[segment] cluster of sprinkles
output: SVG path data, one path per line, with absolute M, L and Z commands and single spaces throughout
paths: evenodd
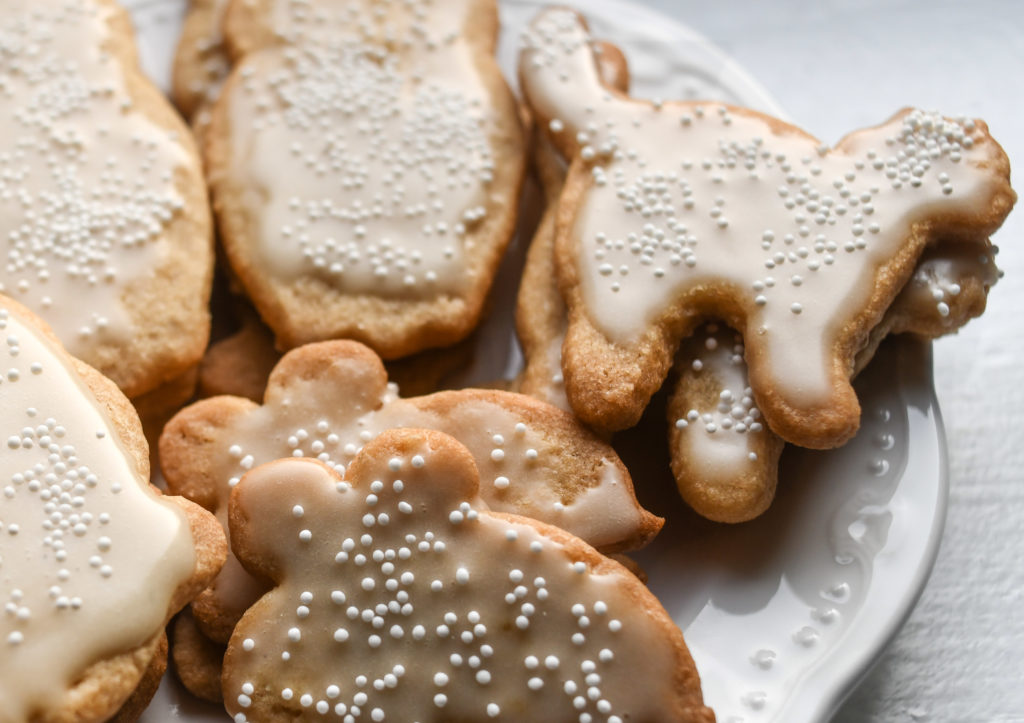
M 986 288 L 995 283 L 1003 275 L 994 262 L 999 247 L 989 245 L 975 255 L 966 249 L 953 247 L 948 254 L 933 254 L 930 258 L 922 259 L 905 290 L 914 296 L 908 300 L 908 305 L 919 304 L 922 308 L 927 304 L 934 304 L 934 313 L 948 324 L 956 324 L 959 320 L 950 316 L 958 305 L 958 298 L 963 291 L 959 279 L 973 277 L 980 280 Z
M 275 273 L 293 276 L 314 273 L 351 292 L 422 297 L 456 289 L 463 283 L 466 235 L 486 217 L 486 191 L 494 175 L 494 157 L 488 138 L 489 112 L 483 103 L 486 95 L 465 56 L 468 52 L 458 34 L 444 24 L 459 14 L 443 12 L 422 0 L 391 9 L 408 20 L 397 29 L 386 26 L 382 42 L 376 22 L 358 21 L 348 13 L 324 19 L 301 3 L 290 3 L 284 49 L 242 61 L 241 82 L 232 105 L 235 128 L 236 170 L 273 190 L 264 214 L 260 251 L 274 264 Z M 324 34 L 324 26 L 338 31 Z
M 623 237 L 599 231 L 592 238 L 592 262 L 612 293 L 619 291 L 631 273 L 662 279 L 667 274 L 724 273 L 716 268 L 721 252 L 715 246 L 756 257 L 752 249 L 760 247 L 762 272 L 747 285 L 755 305 L 766 306 L 777 283 L 801 287 L 807 275 L 827 269 L 846 255 L 864 251 L 883 228 L 875 213 L 879 198 L 886 202 L 900 189 L 915 189 L 929 182 L 947 196 L 954 192 L 949 173 L 928 174 L 933 162 L 959 163 L 963 149 L 971 147 L 971 121 L 957 122 L 917 110 L 904 118 L 896 133 L 882 140 L 881 151 L 867 150 L 861 158 L 834 154 L 825 146 L 797 158 L 766 145 L 762 137 L 732 138 L 733 117 L 726 107 L 697 107 L 682 116 L 680 145 L 688 155 L 675 168 L 649 172 L 635 151 L 623 150 L 595 161 L 593 172 L 596 186 L 612 185 L 622 213 L 634 219 L 629 225 L 634 229 Z M 744 215 L 753 207 L 770 212 L 778 221 L 744 237 L 725 237 L 733 205 Z M 684 133 L 700 126 L 717 126 L 689 145 Z M 800 314 L 807 300 L 788 303 L 790 313 Z M 707 248 L 710 269 L 702 269 L 699 260 Z M 774 195 L 774 208 L 761 209 Z M 612 160 L 607 170 L 600 163 Z M 748 197 L 760 193 L 761 199 Z
M 100 478 L 79 455 L 73 438 L 58 419 L 56 410 L 41 410 L 36 405 L 13 409 L 7 405 L 24 396 L 11 387 L 37 383 L 48 367 L 39 359 L 26 359 L 21 352 L 21 334 L 26 328 L 14 322 L 7 309 L 0 309 L 0 334 L 4 336 L 3 356 L 7 357 L 6 369 L 0 382 L 0 399 L 4 400 L 5 413 L 20 416 L 21 421 L 9 420 L 14 426 L 6 436 L 5 471 L 0 502 L 0 573 L 5 572 L 4 556 L 14 566 L 20 548 L 41 561 L 33 573 L 49 581 L 47 606 L 73 615 L 91 597 L 81 589 L 80 578 L 104 579 L 113 576 L 114 570 L 104 557 L 114 544 L 104 529 L 112 518 L 101 502 L 99 509 L 91 501 L 97 488 L 115 495 L 121 492 L 121 481 Z M 10 649 L 25 642 L 28 624 L 43 610 L 33 610 L 24 592 L 25 586 L 37 587 L 39 581 L 15 580 L 4 592 L 4 615 L 0 630 L 7 629 L 4 641 Z M 77 560 L 69 560 L 69 550 L 80 555 L 85 551 L 88 565 L 78 569 Z M 106 437 L 106 429 L 95 429 L 92 433 L 98 440 Z M 28 509 L 34 510 L 35 519 L 26 519 Z M 35 551 L 24 546 L 39 544 Z M 53 569 L 43 572 L 49 562 Z
M 630 343 L 669 308 L 712 284 L 725 285 L 732 307 L 707 311 L 724 314 L 740 303 L 766 337 L 772 356 L 818 343 L 823 330 L 856 315 L 875 290 L 877 270 L 898 256 L 920 221 L 982 213 L 1001 179 L 990 172 L 994 150 L 974 121 L 917 110 L 902 113 L 887 124 L 855 133 L 832 149 L 779 121 L 716 103 L 655 103 L 624 98 L 601 87 L 587 33 L 575 12 L 555 8 L 541 14 L 526 35 L 520 65 L 526 96 L 560 146 L 577 149 L 592 177 L 575 219 L 580 287 L 588 318 L 612 342 Z M 828 367 L 814 355 L 801 361 L 791 352 L 772 367 L 778 382 L 807 397 L 829 394 Z
M 620 640 L 631 632 L 641 633 L 646 617 L 630 598 L 620 595 L 613 580 L 594 575 L 588 563 L 573 559 L 557 544 L 530 526 L 478 514 L 476 502 L 456 499 L 447 479 L 429 478 L 434 451 L 425 448 L 419 453 L 382 460 L 362 478 L 341 486 L 323 469 L 298 460 L 260 467 L 243 487 L 239 503 L 253 510 L 261 504 L 259 483 L 283 474 L 293 481 L 297 503 L 273 530 L 256 530 L 295 550 L 288 536 L 299 539 L 298 555 L 287 562 L 294 573 L 264 600 L 273 600 L 278 628 L 250 615 L 236 628 L 225 678 L 227 704 L 237 723 L 251 720 L 246 711 L 262 709 L 261 696 L 272 696 L 295 711 L 307 709 L 345 721 L 413 720 L 427 710 L 444 711 L 456 719 L 518 719 L 530 708 L 585 723 L 622 723 L 629 705 L 639 705 L 628 681 L 638 671 L 618 665 Z M 660 650 L 644 652 L 657 660 Z
M 235 438 L 231 439 L 226 449 L 232 472 L 226 483 L 229 488 L 236 486 L 243 475 L 255 466 L 282 457 L 315 458 L 344 476 L 347 465 L 363 447 L 387 429 L 415 425 L 431 428 L 435 426 L 447 428 L 454 435 L 459 431 L 456 418 L 447 422 L 417 410 L 415 399 L 402 400 L 397 396 L 397 386 L 390 382 L 377 410 L 360 414 L 358 409 L 347 410 L 335 408 L 326 413 L 316 405 L 301 412 L 309 418 L 295 423 L 301 426 L 282 427 L 277 420 L 278 409 L 270 407 L 242 423 Z M 507 420 L 496 414 L 490 419 L 489 428 L 505 430 L 491 433 L 483 445 L 474 445 L 467 435 L 464 439 L 478 457 L 487 458 L 498 473 L 489 481 L 495 494 L 509 489 L 517 478 L 515 472 L 544 462 L 540 451 L 542 438 L 525 423 L 506 412 Z M 269 440 L 283 440 L 283 446 L 274 445 Z M 287 404 L 295 410 L 295 399 Z M 463 404 L 471 405 L 472 400 L 466 399 Z
M 702 430 L 710 437 L 719 439 L 731 433 L 740 436 L 762 432 L 764 427 L 750 387 L 746 385 L 735 387 L 734 382 L 746 382 L 747 375 L 742 338 L 739 334 L 715 324 L 708 324 L 702 333 L 704 353 L 695 355 L 691 363 L 691 374 L 705 374 L 722 383 L 717 405 L 712 409 L 702 411 L 696 408 L 689 409 L 685 415 L 673 422 L 677 430 L 697 429 Z M 752 451 L 747 454 L 749 461 L 757 461 L 757 453 Z
M 74 353 L 85 354 L 102 338 L 125 334 L 129 322 L 120 300 L 124 288 L 147 270 L 155 258 L 155 246 L 184 203 L 174 185 L 174 170 L 188 161 L 173 133 L 156 125 L 136 110 L 124 84 L 121 62 L 102 46 L 110 41 L 106 23 L 108 11 L 98 4 L 53 0 L 5 17 L 0 26 L 0 92 L 5 102 L 4 132 L 0 147 L 0 209 L 5 220 L 0 230 L 0 241 L 6 245 L 0 272 L 0 293 L 10 295 L 42 314 Z

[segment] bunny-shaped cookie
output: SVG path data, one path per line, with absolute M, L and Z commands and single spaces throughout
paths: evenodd
M 206 158 L 219 225 L 231 267 L 283 348 L 330 338 L 353 338 L 368 344 L 387 359 L 459 341 L 474 328 L 499 261 L 512 234 L 523 167 L 523 142 L 516 105 L 494 61 L 498 11 L 493 0 L 350 2 L 307 3 L 294 0 L 265 0 L 255 3 L 233 2 L 225 19 L 225 38 L 237 61 L 214 110 L 207 137 Z

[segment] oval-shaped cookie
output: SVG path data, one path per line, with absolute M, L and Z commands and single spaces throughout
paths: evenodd
M 254 4 L 232 3 L 225 21 L 226 39 L 237 61 L 215 107 L 206 142 L 207 167 L 224 248 L 235 274 L 284 349 L 333 337 L 363 341 L 389 360 L 463 339 L 476 325 L 500 258 L 512 234 L 524 164 L 523 142 L 516 105 L 493 58 L 498 26 L 494 0 L 401 3 L 327 2 L 314 6 L 265 0 Z

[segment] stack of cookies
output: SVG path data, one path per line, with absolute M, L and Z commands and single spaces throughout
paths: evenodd
M 990 238 L 1014 204 L 1007 159 L 982 122 L 908 109 L 829 148 L 780 119 L 714 102 L 641 101 L 629 97 L 627 59 L 613 44 L 592 39 L 581 15 L 558 7 L 541 12 L 522 39 L 517 100 L 493 58 L 499 30 L 497 0 L 193 0 L 174 66 L 173 107 L 140 72 L 130 22 L 113 0 L 0 1 L 0 86 L 8 98 L 0 190 L 8 247 L 0 282 L 0 326 L 9 368 L 0 384 L 8 434 L 0 501 L 0 711 L 2 721 L 133 721 L 150 701 L 170 658 L 190 693 L 223 706 L 235 721 L 392 720 L 713 721 L 682 634 L 627 555 L 656 537 L 665 521 L 643 508 L 610 437 L 635 425 L 659 388 L 669 395 L 666 435 L 680 494 L 702 516 L 734 524 L 760 515 L 772 502 L 784 443 L 823 449 L 845 443 L 857 430 L 860 409 L 850 383 L 890 332 L 939 337 L 980 314 L 998 274 Z M 470 358 L 500 263 L 525 216 L 519 199 L 530 166 L 543 190 L 545 212 L 534 233 L 519 288 L 516 324 L 526 362 L 521 374 L 486 388 L 438 389 Z M 159 456 L 162 491 L 151 485 L 146 436 Z
M 618 60 L 591 39 L 582 17 L 569 10 L 551 9 L 534 19 L 520 57 L 521 86 L 543 140 L 537 148 L 547 185 L 562 184 L 532 253 L 518 318 L 528 355 L 527 388 L 549 398 L 559 398 L 593 429 L 609 433 L 635 426 L 651 398 L 670 377 L 669 427 L 673 470 L 683 497 L 703 516 L 728 523 L 749 520 L 765 510 L 773 498 L 782 441 L 810 448 L 833 448 L 849 440 L 859 427 L 860 410 L 851 382 L 887 334 L 907 332 L 929 339 L 954 331 L 984 310 L 988 290 L 998 277 L 990 238 L 1014 204 L 1008 160 L 983 123 L 906 108 L 878 127 L 851 133 L 832 149 L 787 123 L 750 110 L 711 102 L 650 102 L 631 99 L 616 80 Z

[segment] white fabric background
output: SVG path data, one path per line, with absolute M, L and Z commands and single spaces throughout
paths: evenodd
M 1024 721 L 1024 446 L 1021 431 L 1024 419 L 1024 206 L 1020 207 L 995 238 L 1001 249 L 997 262 L 1007 274 L 990 295 L 988 312 L 957 335 L 935 343 L 935 380 L 949 441 L 951 496 L 945 535 L 933 575 L 908 623 L 867 678 L 844 704 L 836 721 Z M 647 4 L 679 19 L 706 35 L 756 77 L 800 126 L 831 143 L 848 131 L 881 122 L 900 107 L 909 105 L 984 118 L 1015 164 L 1024 164 L 1024 3 L 1007 0 L 901 0 L 779 0 L 770 3 L 741 0 L 644 0 Z

